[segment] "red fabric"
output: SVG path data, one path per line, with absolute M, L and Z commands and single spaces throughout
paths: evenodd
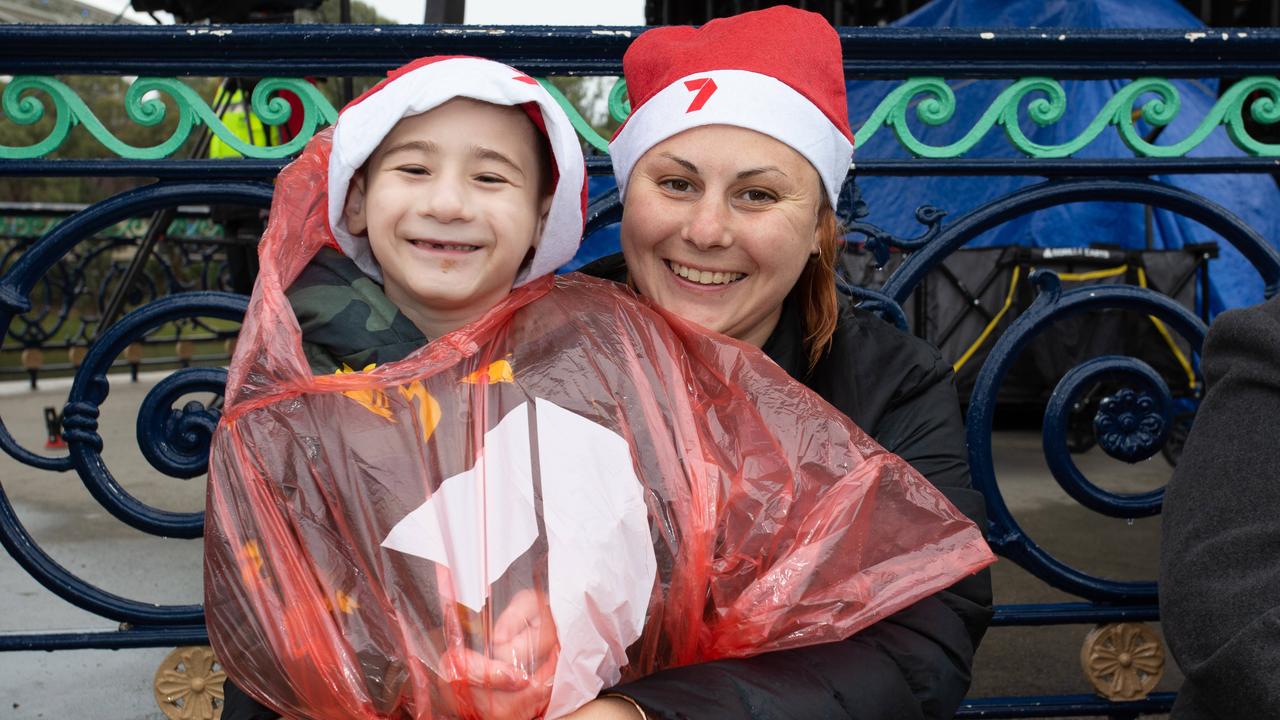
M 717 70 L 745 70 L 772 77 L 786 84 L 812 102 L 852 144 L 854 138 L 849 123 L 840 40 L 833 27 L 819 14 L 785 6 L 775 7 L 712 20 L 701 27 L 675 26 L 655 28 L 642 33 L 627 49 L 623 61 L 628 93 L 633 112 L 650 98 L 679 79 L 696 73 Z
M 378 92 L 386 85 L 402 76 L 422 67 L 445 60 L 461 58 L 467 58 L 484 59 L 466 55 L 433 55 L 419 58 L 388 72 L 386 77 L 344 106 L 341 111 L 342 112 L 360 103 L 370 96 Z
M 621 286 L 582 277 L 543 278 L 515 291 L 483 318 L 397 361 L 363 372 L 312 377 L 300 347 L 300 331 L 283 292 L 325 240 L 327 131 L 281 174 L 261 252 L 261 271 L 231 366 L 224 413 L 212 443 L 206 529 L 205 604 L 210 640 L 232 680 L 288 717 L 333 720 L 467 717 L 528 718 L 542 716 L 560 680 L 556 659 L 574 651 L 544 608 L 555 589 L 551 533 L 567 521 L 538 505 L 539 538 L 488 587 L 486 604 L 477 612 L 459 603 L 459 581 L 449 567 L 382 547 L 391 527 L 440 493 L 443 480 L 479 466 L 489 432 L 519 404 L 550 401 L 577 419 L 624 439 L 643 500 L 656 568 L 638 640 L 627 643 L 625 657 L 596 659 L 601 684 L 679 665 L 841 639 L 993 562 L 978 530 L 923 478 L 753 348 L 707 332 L 651 307 Z M 439 517 L 484 548 L 509 529 L 469 524 L 473 517 Z M 618 612 L 586 592 L 578 614 L 594 622 Z M 512 629 L 509 610 L 528 606 L 536 619 Z M 484 472 L 475 479 L 481 490 L 502 479 Z M 593 477 L 592 484 L 618 483 L 617 477 Z M 568 708 L 595 696 L 589 687 Z M 626 576 L 631 566 L 602 568 Z

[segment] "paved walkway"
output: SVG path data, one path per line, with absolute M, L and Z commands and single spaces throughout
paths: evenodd
M 157 539 L 121 524 L 93 501 L 75 473 L 55 474 L 34 470 L 0 453 L 0 481 L 30 533 L 58 562 L 92 583 L 127 597 L 159 603 L 200 603 L 202 541 Z M 1077 505 L 1055 484 L 1043 464 L 1038 433 L 1001 431 L 996 438 L 996 463 L 1004 494 L 1025 530 L 1052 554 L 1082 569 L 1116 579 L 1151 580 L 1158 552 L 1159 518 L 1128 522 L 1103 518 Z M 166 649 L 65 651 L 53 653 L 0 653 L 0 719 L 162 720 L 151 692 L 152 677 Z M 980 650 L 974 675 L 974 696 L 1019 692 L 1060 694 L 1090 692 L 1079 668 L 1080 644 L 1090 627 L 1065 626 L 1053 628 L 992 629 Z M 138 450 L 134 432 L 135 414 L 147 390 L 163 372 L 143 376 L 141 383 L 131 384 L 127 375 L 115 376 L 99 422 L 106 446 L 105 462 L 126 489 L 145 501 L 165 509 L 195 511 L 204 507 L 204 479 L 181 481 L 152 470 Z M 111 629 L 114 624 L 72 607 L 37 584 L 6 554 L 0 552 L 0 632 Z M 42 412 L 44 406 L 62 408 L 70 381 L 49 380 L 33 393 L 24 382 L 0 383 L 0 419 L 27 448 L 41 449 L 45 439 Z M 1086 475 L 1105 488 L 1133 492 L 1155 488 L 1167 481 L 1171 469 L 1159 458 L 1128 467 L 1095 451 L 1078 459 Z M 1070 601 L 1006 560 L 995 567 L 996 596 L 1000 603 Z M 1181 679 L 1171 661 L 1160 690 L 1175 690 Z

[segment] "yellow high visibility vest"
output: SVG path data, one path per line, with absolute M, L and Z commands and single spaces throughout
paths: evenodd
M 232 133 L 243 141 L 254 146 L 267 147 L 279 144 L 279 128 L 266 126 L 250 109 L 241 90 L 236 90 L 230 94 L 229 101 L 224 101 L 225 88 L 220 88 L 214 99 L 214 106 L 225 103 L 225 109 L 220 117 L 222 121 Z M 242 154 L 215 135 L 211 139 L 207 156 L 214 159 L 242 157 Z

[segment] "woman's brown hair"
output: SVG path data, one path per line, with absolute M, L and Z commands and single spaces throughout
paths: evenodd
M 835 266 L 842 236 L 835 212 L 827 199 L 823 196 L 817 219 L 818 252 L 811 256 L 792 291 L 794 299 L 799 302 L 803 321 L 805 350 L 809 363 L 808 370 L 812 371 L 818 361 L 831 345 L 839 313 L 835 280 Z

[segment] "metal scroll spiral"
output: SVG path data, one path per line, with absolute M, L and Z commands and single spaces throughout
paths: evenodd
M 998 389 L 1018 356 L 1036 336 L 1057 321 L 1081 313 L 1105 309 L 1122 309 L 1156 317 L 1199 349 L 1208 330 L 1200 319 L 1176 302 L 1150 290 L 1130 286 L 1086 287 L 1064 292 L 1056 274 L 1041 270 L 1030 276 L 1040 294 L 997 341 L 976 380 L 966 421 L 974 485 L 987 497 L 991 542 L 1000 552 L 1059 589 L 1096 601 L 1111 602 L 1151 601 L 1155 596 L 1155 582 L 1122 582 L 1095 577 L 1074 569 L 1045 552 L 1022 530 L 1008 508 L 995 481 L 991 433 Z M 1102 489 L 1087 480 L 1073 462 L 1066 443 L 1070 412 L 1083 393 L 1101 382 L 1117 389 L 1102 401 L 1094 422 L 1101 444 L 1110 455 L 1132 463 L 1156 453 L 1168 435 L 1172 403 L 1167 384 L 1149 365 L 1131 357 L 1105 356 L 1085 362 L 1068 372 L 1056 387 L 1045 413 L 1044 440 L 1046 459 L 1057 482 L 1081 504 L 1107 516 L 1128 519 L 1158 514 L 1164 489 L 1138 494 L 1113 493 Z
M 75 377 L 64 411 L 64 432 L 76 470 L 94 498 L 121 521 L 146 532 L 169 537 L 198 538 L 203 530 L 203 512 L 182 513 L 156 509 L 131 496 L 116 480 L 101 456 L 103 441 L 98 431 L 99 409 L 109 393 L 108 370 L 129 345 L 167 323 L 199 315 L 237 321 L 244 315 L 248 299 L 238 295 L 210 292 L 167 296 L 136 310 L 109 328 L 91 347 Z M 181 397 L 195 393 L 222 394 L 227 377 L 224 369 L 186 368 L 170 375 L 148 392 L 137 417 L 137 441 L 143 454 L 155 469 L 174 477 L 191 478 L 206 471 L 209 440 L 220 416 L 218 410 L 193 400 L 177 410 L 172 404 Z

